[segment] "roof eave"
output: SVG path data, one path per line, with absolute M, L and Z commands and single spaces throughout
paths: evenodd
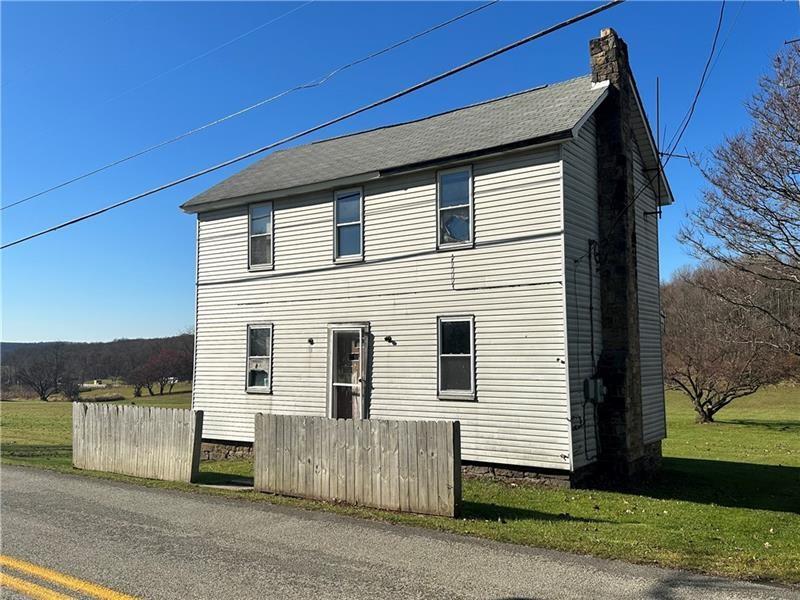
M 478 158 L 482 159 L 510 152 L 566 142 L 573 139 L 579 126 L 542 136 L 480 150 L 423 161 L 356 175 L 299 186 L 227 198 L 194 204 L 189 201 L 179 207 L 188 214 L 203 213 L 250 204 L 256 202 L 267 201 L 365 183 L 372 180 L 434 168 L 440 168 Z M 595 107 L 594 106 L 580 122 L 584 123 Z
M 631 74 L 630 79 L 631 87 L 633 91 L 640 118 L 644 126 L 645 132 L 644 147 L 649 150 L 650 158 L 650 165 L 647 167 L 650 172 L 655 171 L 659 172 L 658 177 L 660 181 L 659 189 L 661 193 L 657 199 L 659 206 L 664 206 L 674 204 L 674 197 L 662 166 L 658 149 L 648 120 L 644 108 L 635 80 Z
M 244 205 L 256 202 L 266 201 L 304 194 L 322 191 L 329 189 L 360 184 L 381 177 L 381 173 L 376 171 L 313 183 L 294 187 L 220 199 L 212 201 L 193 204 L 189 201 L 179 206 L 183 211 L 190 214 L 212 211 Z

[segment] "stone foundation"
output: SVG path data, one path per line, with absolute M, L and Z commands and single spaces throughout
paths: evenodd
M 239 443 L 233 442 L 219 442 L 210 440 L 202 442 L 201 449 L 201 460 L 216 460 L 239 459 L 253 459 L 253 447 L 252 443 L 243 442 Z
M 486 478 L 510 483 L 540 485 L 551 487 L 567 488 L 571 487 L 570 473 L 565 471 L 547 470 L 505 465 L 496 465 L 481 463 L 462 463 L 462 473 L 464 477 L 473 478 Z

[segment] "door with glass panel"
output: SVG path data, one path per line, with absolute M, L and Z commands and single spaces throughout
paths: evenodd
M 333 326 L 330 331 L 329 345 L 330 385 L 329 393 L 331 417 L 342 419 L 360 419 L 367 418 L 366 398 L 367 354 L 368 335 L 364 326 Z

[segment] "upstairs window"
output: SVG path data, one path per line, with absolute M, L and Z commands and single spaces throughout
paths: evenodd
M 250 205 L 249 212 L 249 268 L 268 268 L 272 266 L 273 240 L 272 202 Z
M 474 343 L 473 327 L 474 323 L 472 316 L 454 316 L 452 317 L 440 317 L 438 322 L 439 374 L 439 396 L 444 398 L 457 399 L 473 399 L 475 394 Z
M 272 339 L 272 325 L 249 325 L 248 329 L 247 348 L 247 391 L 254 392 L 268 393 L 271 389 L 271 361 Z
M 334 193 L 334 256 L 335 260 L 342 260 L 359 259 L 363 256 L 362 247 L 362 230 L 363 200 L 361 190 L 345 190 Z
M 437 180 L 438 243 L 438 247 L 443 248 L 450 246 L 461 246 L 471 244 L 473 236 L 472 225 L 472 177 L 471 168 L 467 167 L 438 172 Z

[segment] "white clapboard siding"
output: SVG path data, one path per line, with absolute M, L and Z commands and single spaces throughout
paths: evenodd
M 594 360 L 598 359 L 602 350 L 602 333 L 600 291 L 600 282 L 593 256 L 589 254 L 588 241 L 600 239 L 597 191 L 597 174 L 595 117 L 591 116 L 581 130 L 577 139 L 562 146 L 564 168 L 565 276 L 568 346 L 569 390 L 573 429 L 573 461 L 575 469 L 597 459 L 595 412 L 594 405 L 584 399 L 583 380 L 593 375 Z M 594 332 L 594 357 L 592 353 L 592 328 Z M 590 294 L 593 298 L 592 314 L 590 314 Z
M 332 191 L 287 198 L 274 202 L 275 268 L 269 272 L 247 271 L 247 209 L 237 208 L 199 215 L 197 349 L 193 407 L 205 411 L 204 438 L 252 441 L 255 413 L 327 415 L 327 325 L 338 322 L 370 322 L 372 336 L 370 417 L 380 419 L 460 421 L 463 459 L 562 469 L 570 468 L 570 419 L 566 386 L 560 153 L 557 146 L 473 162 L 476 248 L 446 252 L 436 251 L 435 171 L 429 170 L 372 182 L 364 186 L 364 263 L 333 264 Z M 441 401 L 437 398 L 437 316 L 474 314 L 477 402 Z M 247 323 L 273 323 L 273 381 L 271 394 L 245 393 Z M 383 340 L 390 335 L 395 345 Z
M 661 335 L 661 320 L 659 274 L 658 235 L 659 218 L 655 213 L 658 209 L 657 199 L 650 181 L 653 177 L 651 173 L 645 173 L 641 154 L 637 151 L 634 163 L 636 203 L 637 266 L 642 398 L 643 438 L 645 443 L 655 442 L 666 437 Z

